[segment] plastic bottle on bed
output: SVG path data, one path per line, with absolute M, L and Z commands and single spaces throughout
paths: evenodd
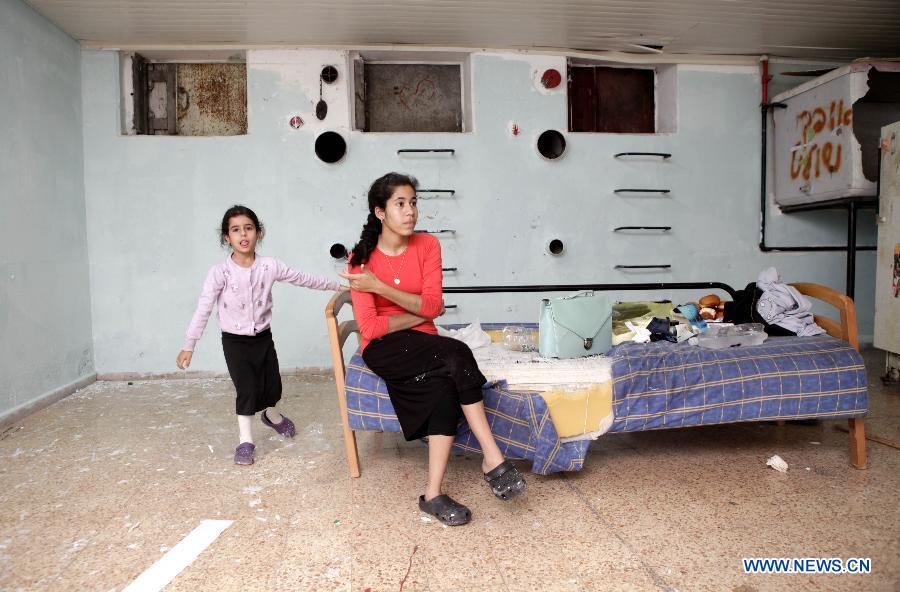
M 503 344 L 505 348 L 511 351 L 522 352 L 532 352 L 537 351 L 537 340 L 533 330 L 525 327 L 517 326 L 508 326 L 503 329 Z

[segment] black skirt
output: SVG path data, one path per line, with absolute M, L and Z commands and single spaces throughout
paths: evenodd
M 362 355 L 367 367 L 385 381 L 389 395 L 406 440 L 413 440 L 429 435 L 456 435 L 461 413 L 461 405 L 476 403 L 482 400 L 481 388 L 487 381 L 480 371 L 469 347 L 459 340 L 411 330 L 405 330 L 388 334 L 369 343 Z
M 241 415 L 252 415 L 276 404 L 281 399 L 282 385 L 277 356 L 270 328 L 253 336 L 238 335 L 222 332 L 222 345 L 227 366 L 236 390 L 236 414 Z

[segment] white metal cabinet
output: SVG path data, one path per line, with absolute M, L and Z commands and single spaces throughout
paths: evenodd
M 900 355 L 900 121 L 882 128 L 881 141 L 881 181 L 878 226 L 878 244 L 876 270 L 875 324 L 874 342 L 875 347 Z
M 900 118 L 900 105 L 897 88 L 900 84 L 900 63 L 884 62 L 861 62 L 842 67 L 774 97 L 773 102 L 784 103 L 787 107 L 774 109 L 774 144 L 772 149 L 775 201 L 781 206 L 795 206 L 851 197 L 875 196 L 875 154 L 878 132 L 882 126 Z

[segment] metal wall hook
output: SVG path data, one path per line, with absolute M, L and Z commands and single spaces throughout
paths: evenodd
M 614 268 L 617 269 L 653 269 L 657 268 L 662 269 L 670 269 L 672 266 L 669 264 L 662 264 L 658 265 L 615 265 Z
M 666 232 L 670 231 L 673 228 L 670 226 L 621 226 L 613 229 L 613 232 L 623 231 L 624 230 L 644 230 Z
M 444 153 L 455 154 L 455 149 L 441 148 L 423 148 L 421 149 L 398 149 L 397 151 L 398 155 L 406 153 Z
M 417 190 L 417 199 L 431 199 L 444 196 L 452 198 L 455 197 L 455 190 L 451 189 L 427 189 L 421 188 Z M 421 194 L 424 193 L 439 194 L 441 195 L 427 196 Z
M 629 193 L 655 193 L 667 195 L 672 191 L 668 189 L 633 188 L 620 188 L 614 190 L 614 194 Z
M 664 160 L 671 158 L 672 154 L 671 153 L 651 152 L 622 152 L 614 155 L 615 158 L 630 156 L 652 156 L 659 157 Z
M 415 230 L 416 233 L 431 234 L 439 234 L 446 233 L 455 234 L 457 230 L 450 229 L 428 230 L 423 229 L 421 230 Z

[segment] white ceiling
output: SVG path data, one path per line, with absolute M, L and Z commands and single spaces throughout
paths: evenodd
M 768 55 L 802 58 L 843 60 L 851 58 L 900 56 L 900 0 L 401 0 L 222 0 L 27 0 L 35 9 L 85 45 L 101 47 L 182 46 L 341 45 L 405 44 L 448 47 L 495 48 L 543 48 L 654 53 L 640 45 L 662 45 L 664 54 Z

